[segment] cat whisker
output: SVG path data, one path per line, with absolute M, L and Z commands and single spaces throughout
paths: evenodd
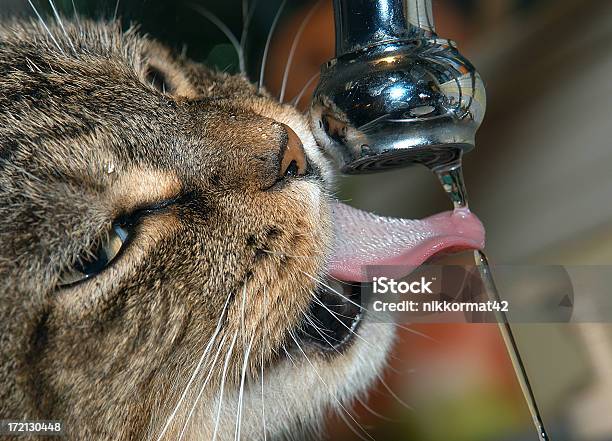
M 323 253 L 318 253 L 314 256 L 307 256 L 290 254 L 283 252 L 276 252 L 271 250 L 263 249 L 262 250 L 263 252 L 267 254 L 273 255 L 279 257 L 287 257 L 299 259 L 315 259 L 319 258 L 317 256 L 322 254 Z
M 222 73 L 227 73 L 233 65 L 234 64 L 230 63 L 227 65 L 222 69 Z
M 315 4 L 310 10 L 301 23 L 299 28 L 295 35 L 291 46 L 283 76 L 279 98 L 279 102 L 283 103 L 283 101 L 287 84 L 289 72 L 291 67 L 294 55 L 297 48 L 297 45 L 306 26 L 312 16 L 321 3 L 320 0 L 315 3 Z
M 38 73 L 42 73 L 41 69 L 28 57 L 25 57 L 26 62 L 30 68 L 30 69 L 32 72 L 37 71 Z
M 369 312 L 366 308 L 350 299 L 331 287 L 323 281 L 320 279 L 304 271 L 300 271 L 304 274 L 310 278 L 314 281 L 320 284 L 326 288 L 330 290 L 339 296 L 355 306 L 367 312 Z
M 294 360 L 292 355 L 289 352 L 284 344 L 283 343 L 282 348 L 285 354 L 295 368 L 297 369 L 297 365 Z
M 249 9 L 248 0 L 243 0 L 242 5 L 243 21 L 243 25 L 241 33 L 240 42 L 240 47 L 244 55 L 245 71 L 246 69 L 246 55 L 247 53 L 246 48 L 246 44 L 251 21 L 254 15 L 257 4 L 257 0 L 254 0 L 250 8 Z
M 266 423 L 265 408 L 264 373 L 264 354 L 265 338 L 267 335 L 266 323 L 267 311 L 267 293 L 264 285 L 263 292 L 264 298 L 263 303 L 263 325 L 262 334 L 261 357 L 261 389 L 262 411 L 262 419 L 263 437 L 264 441 L 267 441 L 267 434 Z
M 74 53 L 76 53 L 76 49 L 66 30 L 59 14 L 56 8 L 55 4 L 53 0 L 48 0 L 53 12 L 57 22 L 62 30 L 63 33 L 70 45 Z
M 403 330 L 405 331 L 426 339 L 435 343 L 440 343 L 440 341 L 426 334 L 413 329 L 398 323 L 390 323 L 392 324 L 398 328 Z
M 340 192 L 339 190 L 335 191 L 330 191 L 328 190 L 323 193 L 330 199 L 332 199 L 345 203 L 349 203 L 353 200 L 349 198 L 341 199 L 339 198 Z
M 393 365 L 392 365 L 390 360 L 388 360 L 387 365 L 386 363 L 385 369 L 397 375 L 401 375 L 410 374 L 414 372 L 414 369 L 412 368 L 401 369 L 397 368 Z M 394 361 L 396 361 L 402 363 L 405 361 L 391 353 L 387 356 Z
M 313 296 L 314 301 L 325 309 L 344 327 L 351 333 L 369 346 L 374 347 L 358 333 L 354 331 L 351 327 L 347 325 L 341 320 L 338 317 L 339 314 L 332 311 L 322 302 L 317 298 Z
M 245 353 L 244 362 L 242 369 L 241 383 L 240 384 L 238 402 L 238 411 L 236 416 L 235 437 L 235 441 L 239 441 L 240 436 L 242 413 L 242 406 L 246 368 L 255 333 L 254 332 Z M 245 332 L 245 318 L 246 296 L 246 283 L 243 287 L 241 307 L 240 328 L 241 340 L 244 344 L 246 335 Z
M 75 4 L 75 0 L 71 0 L 73 11 L 74 18 L 77 24 L 77 26 L 80 32 L 82 32 L 82 28 L 79 15 Z
M 341 353 L 325 336 L 321 330 L 321 328 L 315 324 L 312 320 L 308 315 L 303 313 L 306 319 L 316 331 L 323 339 L 333 350 L 339 354 L 341 354 Z
M 330 274 L 327 274 L 327 278 L 328 277 L 333 280 L 338 281 L 336 282 L 343 284 L 341 283 L 345 283 L 347 282 L 343 281 L 340 279 Z
M 401 420 L 394 419 L 387 417 L 372 409 L 365 401 L 358 397 L 355 397 L 356 401 L 365 409 L 371 414 L 380 419 L 384 421 L 390 422 L 393 423 L 399 423 L 400 421 Z
M 50 5 L 56 20 L 62 30 L 62 31 L 71 48 L 72 48 L 72 52 L 76 53 L 76 49 L 74 46 L 74 44 L 70 38 L 62 20 L 53 1 L 54 0 L 49 0 L 49 5 Z
M 163 427 L 162 431 L 156 441 L 160 441 L 165 434 L 175 417 L 187 394 L 193 382 L 198 374 L 208 355 L 212 346 L 218 335 L 221 329 L 222 325 L 231 297 L 231 293 L 228 295 L 213 334 L 205 348 L 190 378 L 173 411 Z
M 403 325 L 393 322 L 387 322 L 396 327 L 416 335 L 437 343 L 439 341 L 434 338 L 425 334 Z M 348 301 L 351 301 L 349 299 L 337 291 L 328 286 L 318 279 L 315 278 L 316 281 L 323 284 L 323 285 Z M 336 281 L 340 283 L 347 283 L 335 277 L 328 273 L 328 277 L 329 277 Z M 350 302 L 358 306 L 367 312 L 371 312 L 364 307 L 358 305 L 352 301 Z
M 240 321 L 241 339 L 244 344 L 245 341 L 245 325 L 244 321 L 245 319 L 246 297 L 246 283 L 243 287 L 242 297 L 241 308 L 241 317 Z
M 373 440 L 371 436 L 361 425 L 359 426 L 362 431 L 367 434 L 368 438 L 364 437 L 353 425 L 350 421 L 347 420 L 343 413 L 339 412 L 338 411 L 338 416 L 342 419 L 346 426 L 359 438 L 364 441 Z
M 267 36 L 266 43 L 264 47 L 260 69 L 260 73 L 259 78 L 257 90 L 259 92 L 263 86 L 265 69 L 267 61 L 268 52 L 270 47 L 271 39 L 273 35 L 277 25 L 279 19 L 286 4 L 287 0 L 283 0 L 274 18 Z
M 381 383 L 393 398 L 401 405 L 407 409 L 414 412 L 414 408 L 403 401 L 390 387 L 385 381 L 383 377 L 379 374 L 377 374 L 378 378 Z
M 190 4 L 191 8 L 206 18 L 216 26 L 228 39 L 234 48 L 238 56 L 239 62 L 239 68 L 241 73 L 245 74 L 246 72 L 244 57 L 244 53 L 241 47 L 240 43 L 234 34 L 222 20 L 221 20 L 214 14 L 207 9 L 200 5 L 194 4 Z
M 373 415 L 385 421 L 396 423 L 400 421 L 385 416 L 379 413 L 374 410 L 365 402 L 357 396 L 355 398 L 364 408 Z M 412 408 L 398 397 L 384 381 L 380 374 L 377 374 L 378 379 L 383 383 L 386 389 L 390 392 L 392 397 L 399 401 L 402 405 L 408 409 L 412 410 Z M 311 322 L 312 325 L 326 342 L 333 347 L 325 337 L 319 332 L 318 328 L 315 324 Z M 336 348 L 335 351 L 340 353 Z
M 247 16 L 248 10 L 248 0 L 242 0 L 242 10 L 243 26 Z
M 246 375 L 246 371 L 250 354 L 254 339 L 256 333 L 253 333 L 245 353 L 242 369 L 240 388 L 238 402 L 238 408 L 236 428 L 235 435 L 235 441 L 239 441 L 240 439 L 241 430 L 242 412 L 243 404 L 244 388 Z
M 337 317 L 351 318 L 332 311 L 322 302 L 313 294 L 313 300 L 318 304 L 328 311 L 341 325 L 347 329 L 358 338 L 367 344 L 368 346 L 373 347 L 373 345 L 352 329 L 341 320 Z M 368 310 L 352 301 L 348 298 L 324 284 L 324 285 L 343 298 L 357 306 L 363 310 L 367 311 Z M 427 339 L 427 336 L 418 332 L 419 331 L 414 331 L 415 334 L 421 335 Z M 395 326 L 402 327 L 401 325 L 394 323 L 388 323 Z M 309 274 L 302 271 L 305 274 L 313 278 Z M 412 331 L 408 328 L 403 328 L 409 331 Z M 399 359 L 397 357 L 391 356 L 395 359 Z
M 220 422 L 220 418 L 221 414 L 224 395 L 224 390 L 226 377 L 229 364 L 238 335 L 238 331 L 236 331 L 233 338 L 227 353 L 224 364 L 219 395 L 219 401 L 213 434 L 212 441 L 216 441 L 217 436 Z
M 116 3 L 114 10 L 113 19 L 114 22 L 117 19 L 119 6 L 120 4 L 120 0 L 117 0 Z
M 320 375 L 315 367 L 302 349 L 293 333 L 289 330 L 289 334 L 297 346 L 311 366 L 321 382 L 322 382 L 327 390 L 329 388 Z M 327 343 L 327 344 L 337 352 L 340 353 L 320 331 L 320 328 L 308 316 L 304 311 L 300 311 L 304 316 Z M 361 425 L 357 422 L 349 411 L 345 408 L 334 394 L 332 394 L 333 397 L 342 409 L 357 425 L 363 432 L 367 434 L 370 439 L 373 439 Z M 339 413 L 339 415 L 354 434 L 365 441 L 367 441 L 351 423 L 345 418 L 343 413 Z M 290 361 L 297 370 L 297 365 L 284 344 L 282 348 Z M 287 317 L 286 311 L 284 316 Z
M 35 13 L 35 14 L 45 30 L 55 45 L 61 53 L 65 55 L 65 53 L 52 33 L 43 19 L 34 5 L 31 0 L 28 0 L 29 5 L 30 5 Z
M 204 390 L 210 379 L 214 370 L 218 357 L 220 354 L 227 337 L 227 335 L 224 335 L 219 344 L 218 348 L 212 361 L 210 364 L 208 373 L 192 405 L 179 436 L 178 441 L 181 441 L 185 434 L 190 420 L 191 420 L 192 416 Z M 237 333 L 234 335 L 237 336 Z
M 338 413 L 352 431 L 362 439 L 364 440 L 368 439 L 372 441 L 376 441 L 359 423 L 346 408 L 337 397 L 334 393 L 331 393 L 331 389 L 324 380 L 310 359 L 302 348 L 297 339 L 290 330 L 289 335 L 291 337 L 306 360 L 312 368 L 314 372 L 324 386 L 330 393 L 332 397 L 340 407 L 350 418 L 364 434 L 366 434 L 367 438 L 365 438 L 350 424 L 343 417 L 341 413 Z
M 405 331 L 424 338 L 431 341 L 438 343 L 439 341 L 432 337 L 426 334 L 413 329 L 398 323 L 394 322 L 389 322 L 387 323 Z M 323 285 L 348 301 L 361 308 L 366 312 L 370 312 L 368 309 L 353 302 L 345 296 L 340 293 L 321 281 L 319 279 L 315 278 L 316 281 L 323 284 Z M 341 283 L 347 283 L 334 277 L 330 274 L 327 276 Z M 312 278 L 309 274 L 304 273 Z
M 300 101 L 305 93 L 314 81 L 320 76 L 320 72 L 318 72 L 312 76 L 303 87 L 299 93 L 295 96 L 291 103 L 294 107 L 297 106 Z
M 319 283 L 347 301 L 367 312 L 370 313 L 372 312 L 363 306 L 358 304 L 338 291 L 334 289 L 320 279 L 315 277 L 311 275 L 306 272 L 301 271 L 306 275 L 315 281 Z M 425 334 L 397 323 L 393 322 L 388 323 L 401 329 L 435 342 L 437 341 L 435 339 Z M 330 277 L 336 280 L 341 283 L 346 283 L 342 281 L 330 275 Z
M 309 312 L 307 313 L 303 311 L 299 311 L 302 313 L 312 326 L 319 330 L 329 331 L 321 321 L 316 317 L 312 316 Z

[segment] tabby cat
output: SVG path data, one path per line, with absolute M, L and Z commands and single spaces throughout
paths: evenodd
M 321 420 L 327 411 L 335 408 L 358 433 L 363 430 L 350 414 L 350 400 L 365 391 L 379 375 L 393 341 L 394 326 L 374 322 L 360 306 L 358 289 L 335 278 L 358 282 L 354 267 L 379 249 L 414 248 L 428 238 L 440 242 L 418 256 L 421 261 L 441 249 L 479 238 L 480 232 L 448 235 L 448 220 L 392 222 L 348 207 L 332 199 L 333 170 L 314 138 L 308 118 L 288 104 L 282 104 L 242 76 L 215 72 L 180 56 L 133 29 L 124 32 L 117 22 L 65 21 L 56 24 L 18 20 L 0 23 L 0 419 L 60 420 L 69 440 L 275 440 L 320 437 Z M 356 226 L 389 224 L 389 230 L 341 236 L 341 227 Z M 360 256 L 360 260 L 342 257 L 342 249 Z M 396 241 L 383 241 L 385 233 Z

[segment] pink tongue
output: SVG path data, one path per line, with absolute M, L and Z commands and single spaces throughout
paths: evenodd
M 329 267 L 332 276 L 341 280 L 348 281 L 364 282 L 366 277 L 364 266 L 371 265 L 391 265 L 416 267 L 438 252 L 451 249 L 480 249 L 484 247 L 485 232 L 482 224 L 477 217 L 467 210 L 459 210 L 441 213 L 422 220 L 413 220 L 384 217 L 356 209 L 336 201 L 332 206 L 333 220 L 335 227 L 335 244 Z

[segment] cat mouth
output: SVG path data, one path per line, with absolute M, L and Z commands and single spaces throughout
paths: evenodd
M 385 217 L 357 209 L 336 201 L 331 204 L 332 218 L 335 230 L 333 250 L 328 265 L 328 276 L 325 282 L 320 282 L 305 323 L 300 331 L 301 339 L 324 350 L 340 351 L 358 336 L 357 331 L 364 317 L 365 308 L 361 306 L 361 284 L 372 282 L 371 278 L 376 276 L 377 267 L 387 267 L 386 274 L 390 273 L 399 278 L 404 277 L 428 260 L 440 253 L 484 248 L 485 238 L 484 227 L 478 218 L 467 209 L 445 212 L 420 220 Z
M 341 352 L 356 336 L 365 311 L 361 304 L 361 286 L 357 283 L 346 283 L 327 278 L 325 282 L 320 282 L 298 335 L 302 341 L 324 352 L 330 351 Z

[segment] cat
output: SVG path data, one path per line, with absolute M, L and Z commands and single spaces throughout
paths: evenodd
M 440 251 L 483 247 L 483 226 L 470 212 L 442 213 L 421 221 L 385 218 L 349 207 L 334 200 L 334 168 L 327 154 L 333 141 L 317 134 L 322 128 L 291 105 L 282 103 L 244 76 L 218 72 L 179 55 L 133 28 L 124 31 L 117 21 L 66 20 L 58 16 L 54 22 L 18 20 L 0 22 L 0 420 L 60 420 L 67 440 L 248 440 L 321 439 L 324 417 L 335 409 L 359 437 L 370 437 L 350 411 L 350 404 L 379 379 L 394 341 L 394 325 L 371 314 L 361 298 L 360 282 L 367 282 L 363 266 L 388 264 L 415 267 Z
M 347 409 L 351 399 L 367 390 L 382 369 L 394 339 L 394 327 L 368 320 L 349 285 L 331 285 L 327 267 L 333 247 L 333 168 L 314 140 L 308 119 L 291 105 L 283 104 L 243 76 L 216 72 L 174 53 L 134 29 L 123 31 L 117 22 L 69 21 L 55 22 L 13 20 L 0 25 L 0 419 L 59 420 L 68 440 L 318 439 L 327 410 L 336 408 L 358 432 L 362 429 Z

